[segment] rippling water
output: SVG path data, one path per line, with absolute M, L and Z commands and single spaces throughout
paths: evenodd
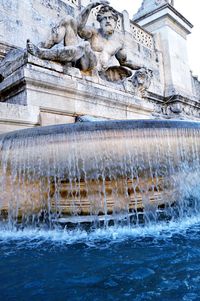
M 2 228 L 0 232 L 0 252 L 1 256 L 0 267 L 1 300 L 92 300 L 185 300 L 200 300 L 199 294 L 200 272 L 200 214 L 180 221 L 166 223 L 154 224 L 142 227 L 111 227 L 107 229 L 94 229 L 89 232 L 84 230 L 45 230 L 29 229 L 16 231 Z

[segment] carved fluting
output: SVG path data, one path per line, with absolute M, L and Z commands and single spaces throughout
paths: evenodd
M 135 24 L 131 23 L 130 25 L 131 33 L 133 37 L 136 41 L 137 42 L 151 49 L 153 49 L 153 36 L 145 31 L 143 30 Z

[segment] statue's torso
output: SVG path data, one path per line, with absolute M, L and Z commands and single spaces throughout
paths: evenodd
M 95 32 L 89 41 L 94 52 L 105 52 L 111 56 L 115 54 L 123 47 L 123 42 L 120 35 L 116 33 L 114 33 L 111 35 L 107 37 L 103 36 L 99 31 Z
M 115 60 L 115 55 L 123 46 L 123 42 L 120 36 L 116 33 L 113 34 L 107 37 L 103 36 L 102 34 L 97 31 L 93 35 L 91 39 L 89 40 L 91 45 L 92 50 L 95 52 L 96 56 L 97 56 L 99 69 L 105 69 L 112 65 L 114 60 L 116 61 L 115 65 L 119 63 Z

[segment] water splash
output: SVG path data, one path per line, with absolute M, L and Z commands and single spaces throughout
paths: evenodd
M 165 241 L 172 239 L 176 236 L 187 237 L 188 235 L 188 231 L 194 233 L 194 240 L 196 233 L 200 233 L 200 214 L 198 215 L 194 215 L 185 219 L 177 219 L 176 221 L 153 223 L 150 225 L 141 225 L 135 226 L 131 225 L 127 226 L 119 226 L 117 225 L 105 228 L 90 229 L 89 231 L 79 228 L 71 230 L 67 229 L 49 229 L 33 228 L 31 227 L 23 229 L 9 229 L 6 225 L 0 227 L 0 244 L 9 243 L 13 241 L 18 247 L 22 247 L 27 246 L 35 248 L 44 244 L 61 245 L 65 246 L 82 243 L 92 247 L 99 247 L 99 243 L 104 247 L 108 247 L 109 244 L 118 243 L 131 240 L 144 242 L 144 238 L 159 244 L 159 241 Z M 196 238 L 199 239 L 199 234 Z

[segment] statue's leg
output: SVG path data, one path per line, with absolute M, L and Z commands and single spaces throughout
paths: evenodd
M 33 55 L 37 57 L 43 58 L 42 57 L 43 52 L 41 48 L 38 47 L 29 40 L 27 40 L 27 51 Z
M 29 53 L 42 59 L 45 59 L 57 61 L 65 63 L 66 62 L 75 62 L 83 56 L 85 52 L 85 47 L 84 43 L 76 46 L 67 46 L 62 48 L 50 49 L 46 49 L 38 47 L 28 40 L 27 41 L 27 49 Z
M 58 56 L 59 54 L 57 49 L 47 49 L 41 48 L 37 46 L 28 40 L 27 41 L 27 51 L 33 55 L 42 59 L 54 60 L 56 61 L 58 60 Z
M 77 51 L 77 46 L 67 46 L 63 48 L 58 50 L 57 53 L 58 60 L 61 62 L 72 62 L 76 61 Z
M 94 69 L 97 65 L 97 58 L 94 52 L 90 49 L 89 53 L 88 51 L 87 54 L 89 58 L 89 67 L 90 69 Z
M 81 70 L 85 71 L 94 69 L 97 65 L 97 59 L 95 54 L 91 48 L 89 42 L 85 42 L 85 52 L 83 56 L 82 58 L 81 56 L 80 62 L 79 62 Z
M 53 47 L 55 45 L 59 43 L 64 39 L 65 33 L 65 27 L 61 26 L 62 27 L 57 26 L 53 28 L 52 27 L 51 35 L 48 37 L 47 41 L 40 43 L 40 45 L 42 48 L 46 48 L 49 49 Z
M 72 62 L 76 63 L 76 61 L 77 61 L 84 56 L 85 52 L 85 42 L 75 46 L 65 46 L 64 48 L 58 49 L 58 55 L 59 61 L 64 62 Z
M 66 18 L 62 19 L 59 24 L 53 27 L 51 31 L 51 33 L 47 40 L 44 42 L 40 43 L 40 47 L 49 49 L 53 47 L 54 45 L 58 44 L 62 41 L 64 40 L 66 33 L 67 32 L 69 27 L 72 27 L 72 20 L 74 20 L 73 17 L 69 16 L 66 16 Z

